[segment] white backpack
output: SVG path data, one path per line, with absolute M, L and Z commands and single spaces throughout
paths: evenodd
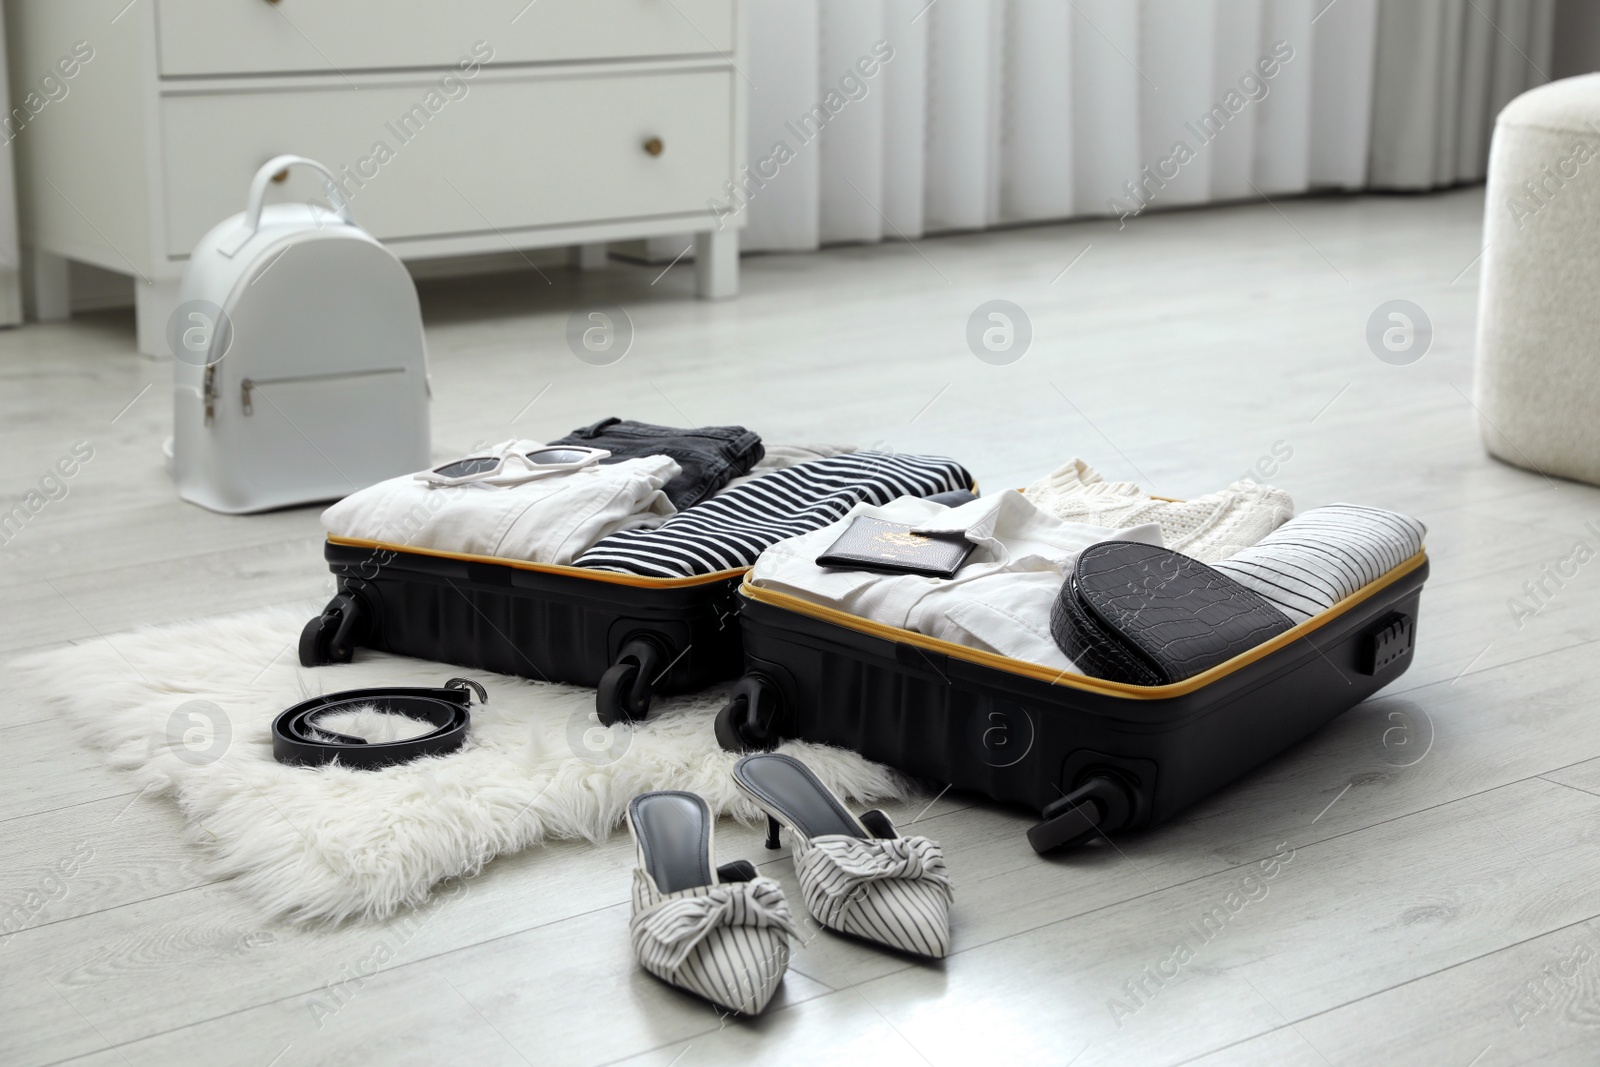
M 431 458 L 428 412 L 429 388 L 421 316 L 414 283 L 398 259 L 355 223 L 331 173 L 311 159 L 282 155 L 264 164 L 253 179 L 245 212 L 216 225 L 195 247 L 182 282 L 179 306 L 168 326 L 168 341 L 176 358 L 173 469 L 180 497 L 218 512 L 244 513 L 338 498 L 384 479 L 427 467 Z M 297 164 L 322 173 L 332 211 L 299 202 L 263 206 L 272 175 Z

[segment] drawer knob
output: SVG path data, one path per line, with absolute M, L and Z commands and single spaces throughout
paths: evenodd
M 662 141 L 659 137 L 651 137 L 643 143 L 643 148 L 650 156 L 660 156 L 664 149 L 664 145 Z

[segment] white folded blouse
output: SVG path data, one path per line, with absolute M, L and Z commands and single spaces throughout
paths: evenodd
M 661 488 L 681 470 L 679 464 L 666 456 L 650 456 L 590 467 L 506 487 L 477 484 L 435 488 L 408 475 L 390 479 L 354 493 L 328 508 L 321 517 L 325 530 L 334 536 L 467 554 L 491 556 L 550 564 L 567 564 L 601 538 L 624 529 L 658 524 L 677 512 Z M 524 451 L 540 447 L 536 441 L 515 442 Z
M 1161 530 L 1154 523 L 1118 530 L 1060 520 L 1038 509 L 1018 492 L 999 492 L 955 508 L 908 496 L 882 506 L 859 505 L 836 524 L 775 544 L 763 552 L 747 579 L 756 587 L 776 590 L 896 627 L 1064 671 L 1077 670 L 1050 635 L 1049 622 L 1052 605 L 1080 552 L 1094 543 L 1115 538 L 1161 545 Z M 952 580 L 821 567 L 814 563 L 859 514 L 910 525 L 919 532 L 961 532 L 978 547 Z

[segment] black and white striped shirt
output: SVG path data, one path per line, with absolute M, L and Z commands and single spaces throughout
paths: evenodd
M 1382 509 L 1348 504 L 1334 504 L 1312 510 L 1287 522 L 1253 546 L 1211 566 L 1261 594 L 1297 622 L 1311 618 L 1379 578 L 1421 550 L 1426 527 L 1408 516 Z
M 839 520 L 859 502 L 881 505 L 903 496 L 923 497 L 973 486 L 971 476 L 960 464 L 945 458 L 862 452 L 829 457 L 775 471 L 731 489 L 682 512 L 654 528 L 624 530 L 599 540 L 576 560 L 574 565 L 658 577 L 682 577 L 750 567 L 764 549 L 782 540 L 815 530 Z

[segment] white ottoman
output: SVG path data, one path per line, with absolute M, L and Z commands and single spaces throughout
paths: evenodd
M 1474 392 L 1489 453 L 1511 464 L 1600 485 L 1600 226 L 1600 73 L 1549 83 L 1518 96 L 1498 116 L 1490 153 Z

